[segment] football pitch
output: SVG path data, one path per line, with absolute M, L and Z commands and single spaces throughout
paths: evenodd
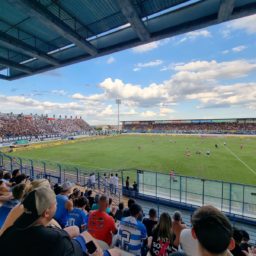
M 97 170 L 110 169 L 138 169 L 149 170 L 167 173 L 174 169 L 177 174 L 217 180 L 239 183 L 256 185 L 256 137 L 246 137 L 238 136 L 234 137 L 224 136 L 186 136 L 164 135 L 119 135 L 121 136 L 106 137 L 93 140 L 83 141 L 77 140 L 75 143 L 58 146 L 50 146 L 46 148 L 18 151 L 13 153 L 13 155 L 30 159 L 45 160 L 62 164 L 75 165 L 83 169 L 93 169 Z M 210 155 L 206 155 L 207 151 L 209 151 Z

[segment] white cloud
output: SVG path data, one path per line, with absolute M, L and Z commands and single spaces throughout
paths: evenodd
M 68 93 L 64 90 L 52 90 L 51 93 L 54 94 L 62 96 L 68 95 L 66 94 Z
M 227 54 L 231 51 L 227 50 L 224 50 L 223 49 L 222 54 Z
M 165 38 L 167 39 L 163 39 L 158 41 L 156 41 L 145 44 L 132 48 L 132 51 L 135 53 L 143 53 L 154 50 L 155 49 L 156 49 L 161 46 L 168 44 L 172 39 L 170 38 Z
M 159 109 L 161 110 L 159 112 L 160 116 L 166 116 L 170 114 L 170 113 L 174 113 L 175 111 L 172 109 L 163 107 Z
M 229 107 L 237 105 L 244 105 L 244 106 L 252 109 L 255 107 L 256 97 L 256 83 L 238 83 L 240 84 L 226 85 L 225 86 L 221 85 L 215 86 L 212 90 L 205 92 L 201 92 L 193 94 L 187 95 L 187 99 L 195 100 L 199 100 L 201 103 L 200 107 Z
M 114 112 L 112 108 L 112 105 L 108 105 L 105 109 L 103 109 L 101 113 L 100 112 L 98 116 L 105 116 L 108 115 L 106 116 L 111 116 L 115 113 Z
M 179 44 L 183 43 L 187 41 L 191 41 L 197 39 L 198 37 L 202 37 L 207 38 L 212 36 L 210 32 L 208 30 L 204 29 L 201 30 L 193 31 L 185 34 L 177 43 L 178 44 Z
M 69 98 L 67 95 L 68 102 L 58 102 L 57 100 L 47 101 L 34 99 L 33 97 L 0 95 L 0 106 L 1 112 L 8 112 L 12 111 L 17 113 L 17 110 L 30 113 L 43 113 L 60 115 L 82 115 L 89 123 L 93 120 L 99 120 L 98 123 L 115 123 L 117 110 L 115 103 L 115 99 L 119 98 L 122 100 L 121 109 L 121 114 L 122 120 L 132 119 L 149 118 L 153 119 L 170 118 L 173 112 L 177 110 L 173 105 L 184 102 L 195 101 L 201 108 L 238 106 L 250 110 L 254 110 L 256 106 L 256 83 L 239 83 L 235 79 L 242 77 L 248 76 L 250 72 L 256 71 L 256 63 L 252 61 L 240 59 L 242 60 L 219 62 L 215 60 L 209 61 L 192 61 L 188 63 L 180 63 L 172 64 L 172 69 L 175 73 L 168 79 L 159 83 L 153 83 L 143 86 L 136 84 L 128 83 L 119 79 L 107 78 L 98 85 L 100 92 L 89 95 L 84 95 L 78 91 Z
M 114 57 L 112 56 L 110 56 L 107 60 L 107 64 L 111 64 L 115 62 L 116 61 Z
M 256 21 L 256 15 L 253 15 L 249 16 L 232 21 L 227 24 L 227 29 L 236 30 L 242 30 L 247 32 L 245 33 L 252 34 L 256 33 L 256 25 L 255 27 Z
M 85 96 L 80 93 L 76 93 L 72 95 L 71 98 L 73 99 L 87 101 L 100 101 L 104 100 L 105 95 L 103 94 L 94 94 L 90 96 Z
M 163 61 L 158 59 L 159 60 L 154 60 L 149 62 L 143 63 L 137 63 L 134 68 L 133 71 L 138 71 L 142 69 L 143 68 L 155 67 L 160 65 L 164 62 Z
M 236 53 L 244 51 L 244 50 L 248 47 L 244 45 L 240 45 L 235 47 L 234 47 L 230 50 L 226 50 L 222 51 L 222 54 L 227 54 L 231 52 Z
M 145 87 L 139 85 L 128 83 L 118 79 L 107 78 L 99 84 L 99 88 L 102 89 L 102 93 L 88 96 L 78 95 L 77 94 L 73 95 L 73 99 L 88 101 L 88 99 L 101 99 L 97 102 L 106 101 L 113 101 L 118 98 L 122 99 L 122 106 L 129 108 L 139 108 L 143 109 L 150 108 L 165 108 L 158 113 L 164 115 L 163 111 L 167 111 L 165 106 L 175 105 L 178 101 L 191 100 L 193 95 L 200 93 L 206 93 L 210 91 L 218 85 L 220 80 L 224 80 L 235 79 L 246 76 L 251 72 L 256 70 L 256 63 L 244 60 L 241 60 L 222 62 L 213 61 L 195 61 L 184 64 L 184 63 L 173 65 L 173 69 L 176 73 L 168 80 L 166 80 L 161 83 L 152 83 Z
M 141 115 L 143 117 L 153 117 L 157 116 L 157 113 L 156 113 L 152 111 L 144 111 L 146 112 L 142 112 Z
M 239 52 L 244 51 L 247 47 L 245 45 L 242 45 L 232 48 L 232 51 L 235 52 Z
M 156 41 L 154 42 L 150 42 L 152 43 L 145 44 L 132 48 L 132 51 L 136 53 L 142 53 L 150 51 L 159 47 L 160 43 L 160 41 Z

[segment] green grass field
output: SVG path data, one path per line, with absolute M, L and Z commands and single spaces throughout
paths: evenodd
M 211 137 L 189 136 L 131 135 L 124 135 L 114 137 L 80 142 L 59 146 L 54 146 L 46 148 L 23 151 L 12 153 L 17 156 L 32 159 L 37 159 L 51 161 L 66 164 L 71 164 L 86 168 L 103 169 L 114 169 L 137 168 L 169 173 L 172 168 L 179 174 L 226 181 L 233 182 L 256 185 L 256 137 Z M 211 155 L 206 157 L 206 152 L 209 148 Z M 191 152 L 191 156 L 186 156 L 186 150 Z M 201 151 L 201 155 L 197 155 L 196 151 Z M 243 144 L 243 149 L 239 149 L 241 144 Z M 215 144 L 218 144 L 218 148 L 215 148 Z M 223 145 L 226 141 L 226 146 Z

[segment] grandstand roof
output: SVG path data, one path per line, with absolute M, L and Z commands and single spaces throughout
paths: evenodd
M 64 0 L 3 0 L 0 7 L 0 79 L 12 80 L 50 70 L 81 61 L 87 60 L 146 43 L 180 34 L 205 27 L 256 13 L 256 0 L 126 0 L 78 0 L 74 1 Z

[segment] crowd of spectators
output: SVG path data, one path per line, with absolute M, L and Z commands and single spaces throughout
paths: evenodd
M 91 131 L 91 127 L 83 119 L 75 117 L 76 118 L 66 118 L 68 117 L 63 118 L 59 117 L 60 118 L 51 118 L 47 116 L 39 115 L 25 115 L 21 114 L 17 115 L 11 114 L 4 114 L 0 113 L 0 138 L 7 138 L 12 137 L 27 136 L 27 137 L 31 136 L 52 135 L 60 135 L 76 133 L 87 131 Z
M 159 217 L 155 208 L 150 209 L 147 217 L 140 205 L 132 198 L 128 200 L 127 209 L 124 203 L 119 203 L 118 207 L 112 204 L 112 199 L 105 195 L 98 195 L 89 188 L 85 189 L 77 186 L 67 181 L 62 185 L 49 183 L 46 179 L 32 180 L 17 169 L 10 173 L 0 170 L 0 200 L 1 204 L 0 211 L 0 250 L 5 256 L 24 255 L 47 255 L 51 256 L 56 255 L 74 256 L 81 255 L 123 255 L 127 253 L 138 256 L 164 256 L 168 255 L 209 256 L 213 255 L 256 256 L 256 251 L 249 243 L 250 238 L 248 232 L 232 227 L 225 215 L 212 206 L 204 206 L 195 211 L 191 219 L 191 226 L 187 226 L 182 219 L 182 214 L 178 211 L 173 213 L 163 212 Z
M 168 123 L 140 122 L 135 123 L 130 123 L 128 124 L 124 123 L 123 130 L 138 132 L 161 132 L 184 133 L 197 133 L 201 134 L 218 133 L 246 133 L 250 134 L 252 133 L 256 133 L 256 122 L 254 123 L 225 122 L 221 123 Z

